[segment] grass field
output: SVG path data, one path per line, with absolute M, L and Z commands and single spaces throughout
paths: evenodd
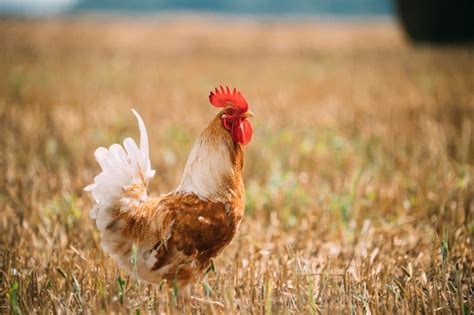
M 132 313 L 335 313 L 384 313 L 473 314 L 474 302 L 474 47 L 410 46 L 395 25 L 385 22 L 366 24 L 308 22 L 292 23 L 210 20 L 183 17 L 160 22 L 92 19 L 49 20 L 0 20 L 0 312 L 85 313 L 107 312 Z M 238 86 L 248 98 L 253 112 L 254 137 L 247 149 L 245 179 L 247 190 L 246 214 L 237 237 L 218 259 L 206 277 L 186 292 L 135 281 L 118 269 L 113 261 L 100 250 L 98 230 L 88 216 L 91 198 L 81 190 L 99 170 L 92 153 L 97 148 L 139 134 L 130 107 L 140 111 L 149 130 L 152 164 L 158 172 L 150 187 L 153 195 L 170 191 L 177 185 L 192 142 L 215 113 L 207 99 L 209 90 L 220 83 Z

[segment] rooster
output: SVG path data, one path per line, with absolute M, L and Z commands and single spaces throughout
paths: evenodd
M 125 138 L 123 145 L 113 144 L 107 149 L 103 147 L 98 148 L 94 154 L 102 170 L 84 190 L 91 192 L 95 203 L 90 212 L 90 217 L 95 220 L 101 236 L 102 249 L 114 258 L 122 269 L 142 280 L 153 283 L 160 283 L 164 280 L 182 286 L 197 281 L 209 265 L 212 258 L 219 254 L 233 239 L 242 220 L 245 204 L 245 190 L 242 175 L 244 164 L 244 146 L 250 142 L 253 130 L 248 118 L 254 116 L 248 109 L 248 103 L 239 90 L 221 87 L 210 93 L 209 100 L 212 105 L 221 109 L 204 130 L 193 146 L 188 158 L 180 183 L 174 191 L 156 198 L 149 197 L 147 193 L 148 182 L 155 174 L 150 165 L 148 138 L 144 122 L 138 113 L 131 109 L 137 120 L 140 132 L 140 147 L 130 138 Z

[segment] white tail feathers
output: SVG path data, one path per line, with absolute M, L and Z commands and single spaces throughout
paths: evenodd
M 145 188 L 150 178 L 154 177 L 155 171 L 151 167 L 149 156 L 148 135 L 143 120 L 137 112 L 132 109 L 133 114 L 136 116 L 140 132 L 140 146 L 138 147 L 134 140 L 130 138 L 126 138 L 122 146 L 118 144 L 113 144 L 107 149 L 103 147 L 99 147 L 94 154 L 102 170 L 94 179 L 94 183 L 89 185 L 84 188 L 85 191 L 91 191 L 96 204 L 93 208 L 90 213 L 91 218 L 96 219 L 99 211 L 105 210 L 123 197 L 123 189 L 130 185 L 139 184 L 143 184 Z

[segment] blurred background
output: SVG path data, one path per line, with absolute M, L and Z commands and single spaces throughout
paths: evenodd
M 420 41 L 449 42 L 458 41 L 474 41 L 474 4 L 469 0 L 459 0 L 455 4 L 444 0 L 337 0 L 333 1 L 323 0 L 300 0 L 292 1 L 258 0 L 254 1 L 242 0 L 231 1 L 203 0 L 196 1 L 190 0 L 94 0 L 1 0 L 0 5 L 0 13 L 32 16 L 58 14 L 69 14 L 100 13 L 128 15 L 152 15 L 165 12 L 180 12 L 187 11 L 258 16 L 259 15 L 286 17 L 318 16 L 347 18 L 377 16 L 392 17 L 396 15 L 406 31 L 413 40 Z
M 474 309 L 474 91 L 473 0 L 446 1 L 438 0 L 199 0 L 0 0 L 0 313 L 67 312 L 145 312 L 155 308 L 157 313 L 315 313 L 471 313 Z M 88 213 L 92 200 L 82 190 L 98 172 L 93 150 L 139 135 L 130 107 L 141 113 L 149 132 L 151 164 L 158 171 L 149 188 L 153 196 L 175 189 L 194 140 L 217 111 L 208 102 L 208 91 L 222 83 L 238 87 L 246 95 L 253 113 L 254 137 L 246 149 L 246 213 L 238 234 L 203 280 L 191 288 L 192 304 L 176 300 L 176 291 L 135 281 L 119 270 L 113 260 L 102 252 L 98 232 Z
M 250 1 L 246 0 L 228 1 L 204 0 L 193 1 L 189 0 L 180 0 L 176 1 L 168 0 L 140 0 L 136 1 L 130 0 L 100 0 L 96 1 L 88 0 L 3 0 L 3 9 L 10 12 L 24 14 L 71 13 L 79 13 L 95 11 L 122 13 L 132 13 L 151 14 L 166 10 L 170 11 L 185 10 L 228 13 L 267 14 L 279 13 L 284 14 L 328 14 L 390 14 L 392 10 L 390 0 L 363 0 L 357 1 L 353 0 L 321 1 L 298 0 L 294 1 L 278 1 L 264 0 Z

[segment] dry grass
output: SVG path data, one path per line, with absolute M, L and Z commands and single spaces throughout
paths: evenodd
M 243 313 L 395 313 L 468 314 L 474 312 L 474 171 L 474 51 L 472 47 L 410 47 L 393 25 L 386 23 L 368 25 L 300 23 L 207 22 L 189 18 L 160 22 L 101 22 L 94 20 L 0 21 L 0 312 L 130 312 Z M 97 232 L 87 213 L 92 201 L 81 189 L 99 170 L 93 158 L 93 149 L 138 133 L 130 108 L 134 106 L 143 114 L 151 135 L 151 157 L 158 174 L 151 188 L 154 193 L 170 191 L 177 183 L 193 140 L 215 112 L 206 99 L 210 88 L 222 82 L 238 86 L 245 92 L 256 115 L 254 141 L 248 147 L 245 179 L 248 193 L 246 215 L 238 236 L 215 262 L 215 269 L 187 292 L 137 282 L 118 270 L 113 261 L 101 252 Z

